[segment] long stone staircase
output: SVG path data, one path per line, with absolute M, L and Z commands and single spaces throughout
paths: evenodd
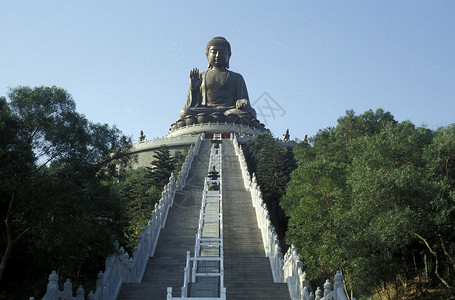
M 227 299 L 290 299 L 286 284 L 273 282 L 269 260 L 265 255 L 260 232 L 257 225 L 255 212 L 251 202 L 250 194 L 245 190 L 238 160 L 230 140 L 223 140 L 223 185 L 224 253 L 225 285 L 227 292 Z M 198 156 L 194 160 L 184 190 L 176 193 L 173 207 L 169 211 L 167 222 L 160 235 L 154 256 L 150 258 L 143 279 L 141 283 L 124 283 L 117 300 L 141 300 L 166 299 L 166 287 L 173 287 L 173 297 L 180 296 L 180 291 L 183 284 L 183 272 L 186 261 L 186 251 L 194 249 L 204 177 L 207 176 L 210 144 L 210 140 L 206 140 L 201 145 Z

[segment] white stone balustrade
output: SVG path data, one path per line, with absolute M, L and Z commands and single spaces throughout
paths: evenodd
M 201 143 L 205 138 L 205 134 L 203 133 L 202 132 L 197 140 L 193 148 L 192 146 L 189 151 L 185 161 L 178 176 L 177 181 L 177 191 L 181 191 L 184 188 L 188 174 L 189 171 L 191 167 L 192 162 L 196 154 L 199 153 L 199 150 Z
M 294 246 L 291 246 L 284 257 L 279 246 L 278 239 L 275 229 L 270 220 L 269 214 L 266 205 L 263 200 L 261 192 L 257 182 L 255 174 L 250 176 L 244 154 L 238 142 L 236 134 L 231 134 L 231 139 L 233 142 L 234 148 L 239 160 L 245 187 L 251 194 L 253 206 L 255 208 L 258 226 L 261 231 L 265 252 L 270 261 L 274 282 L 286 282 L 289 290 L 290 296 L 292 300 L 347 300 L 343 281 L 343 277 L 338 270 L 335 277 L 334 291 L 329 280 L 327 280 L 323 291 L 318 287 L 315 295 L 312 291 L 309 280 L 307 279 L 306 274 L 302 269 L 303 264 Z
M 77 289 L 76 293 L 76 297 L 73 297 L 72 284 L 68 278 L 64 284 L 64 288 L 61 292 L 58 288 L 58 281 L 59 277 L 54 270 L 49 277 L 49 282 L 47 286 L 47 292 L 43 299 L 44 300 L 51 300 L 55 299 L 68 300 L 84 300 L 84 294 L 85 294 L 84 290 L 81 286 Z M 30 296 L 29 300 L 34 300 L 34 298 Z
M 134 249 L 131 257 L 117 243 L 115 244 L 116 254 L 107 257 L 105 263 L 105 272 L 100 272 L 97 276 L 96 289 L 94 293 L 91 290 L 87 297 L 88 300 L 113 300 L 117 298 L 123 283 L 141 283 L 149 257 L 153 256 L 161 229 L 165 226 L 169 209 L 173 204 L 175 192 L 183 188 L 193 159 L 198 153 L 201 142 L 204 138 L 204 134 L 200 134 L 194 146 L 190 150 L 180 172 L 177 180 L 172 173 L 168 184 L 164 187 L 160 201 L 156 204 L 151 216 L 148 226 L 143 228 L 142 232 L 138 238 L 138 244 Z M 46 293 L 42 299 L 45 300 L 84 300 L 84 290 L 80 286 L 76 292 L 76 297 L 73 296 L 72 285 L 69 279 L 64 283 L 64 289 L 60 291 L 58 285 L 58 276 L 54 270 L 49 277 L 49 282 Z
M 171 139 L 167 137 L 156 137 L 152 139 L 148 140 L 140 141 L 134 144 L 133 152 L 139 150 L 141 150 L 146 149 L 150 147 L 159 148 L 159 147 L 164 145 L 168 146 L 183 145 L 190 144 L 194 144 L 198 138 L 199 134 L 186 134 L 188 135 L 184 135 L 176 136 Z
M 257 182 L 255 174 L 250 176 L 244 154 L 237 140 L 237 136 L 232 133 L 231 137 L 237 157 L 238 156 L 244 181 L 245 187 L 251 194 L 253 207 L 255 208 L 258 226 L 261 231 L 262 238 L 266 256 L 269 258 L 271 266 L 274 282 L 284 282 L 282 267 L 283 267 L 283 255 L 279 246 L 276 231 L 270 220 L 269 214 L 266 206 L 262 198 L 262 195 Z

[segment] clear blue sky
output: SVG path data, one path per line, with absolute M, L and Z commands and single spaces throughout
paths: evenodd
M 0 95 L 6 95 L 9 87 L 55 85 L 66 89 L 76 101 L 78 111 L 92 121 L 115 125 L 127 135 L 137 139 L 140 130 L 144 130 L 148 138 L 164 136 L 186 101 L 189 70 L 194 67 L 206 69 L 205 45 L 213 36 L 222 35 L 230 41 L 232 48 L 230 69 L 243 75 L 247 84 L 250 99 L 257 111 L 262 110 L 262 119 L 276 136 L 280 137 L 288 127 L 293 138 L 303 139 L 304 135 L 313 136 L 319 129 L 336 125 L 336 120 L 350 108 L 361 114 L 367 110 L 381 108 L 391 112 L 398 121 L 409 120 L 419 126 L 425 124 L 432 130 L 455 122 L 455 1 L 300 1 L 96 1 L 40 1 L 2 0 L 0 6 Z M 265 91 L 273 99 L 274 117 L 267 110 L 267 98 L 259 98 Z

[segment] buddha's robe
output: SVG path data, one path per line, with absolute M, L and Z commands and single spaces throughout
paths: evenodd
M 227 114 L 234 113 L 240 115 L 249 115 L 253 118 L 257 117 L 255 111 L 249 106 L 241 110 L 236 108 L 236 101 L 242 99 L 249 99 L 245 82 L 242 75 L 231 71 L 219 72 L 217 75 L 219 81 L 213 79 L 217 76 L 211 77 L 211 80 L 207 78 L 209 72 L 217 72 L 215 71 L 210 70 L 200 73 L 201 85 L 197 90 L 189 90 L 186 105 L 181 111 L 180 115 L 183 118 L 188 115 L 196 115 L 199 113 L 204 113 L 221 112 Z

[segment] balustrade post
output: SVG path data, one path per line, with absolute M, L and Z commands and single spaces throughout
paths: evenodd
M 136 282 L 136 272 L 133 272 L 138 269 L 134 267 L 137 263 L 137 259 L 131 257 L 129 258 L 128 271 L 128 278 L 129 282 Z
M 120 250 L 120 252 L 117 258 L 118 260 L 118 270 L 117 275 L 124 276 L 124 272 L 123 270 L 124 266 L 123 261 L 125 252 L 123 247 L 121 247 Z
M 52 271 L 48 279 L 49 281 L 48 285 L 47 286 L 47 293 L 49 293 L 54 290 L 58 290 L 58 274 L 57 276 L 56 271 Z
M 154 230 L 156 226 L 156 211 L 153 211 L 152 214 L 151 218 L 152 230 L 152 234 L 154 234 Z M 155 207 L 156 209 L 156 206 Z
M 129 256 L 128 252 L 125 252 L 122 262 L 123 262 L 123 276 L 128 282 L 129 278 Z
M 308 300 L 316 300 L 315 297 L 314 293 L 312 292 L 311 292 L 308 298 Z
M 224 287 L 222 287 L 220 291 L 220 296 L 221 300 L 225 300 L 226 298 L 226 288 Z
M 172 299 L 172 287 L 167 287 L 167 298 L 165 299 L 170 300 Z
M 128 255 L 123 249 L 123 253 L 120 254 L 119 259 L 119 275 L 120 275 L 125 278 L 126 278 L 126 271 L 127 273 L 126 267 L 126 262 L 124 261 L 128 259 Z
M 323 297 L 323 291 L 319 288 L 321 287 L 317 287 L 317 289 L 315 295 L 315 300 L 321 300 Z
M 63 294 L 66 298 L 71 299 L 72 299 L 73 294 L 72 293 L 72 284 L 70 280 L 71 279 L 67 279 L 65 283 L 64 284 Z
M 323 286 L 324 288 L 324 297 L 327 297 L 332 291 L 332 284 L 331 284 L 329 279 L 328 278 Z
M 156 226 L 157 228 L 155 229 L 158 229 L 160 222 L 159 207 L 158 203 L 155 203 L 155 205 L 153 213 L 155 214 Z M 161 197 L 160 202 L 162 199 Z
M 87 300 L 95 300 L 95 294 L 94 296 L 93 291 L 90 291 L 87 297 Z
M 85 292 L 83 288 L 81 287 L 83 286 L 79 286 L 79 287 L 76 292 L 76 298 L 79 300 L 84 300 Z
M 284 274 L 282 270 L 283 270 L 284 264 L 284 260 L 283 255 L 281 251 L 281 247 L 279 247 L 279 253 L 278 251 L 279 261 L 279 265 L 277 271 L 279 275 L 280 278 L 279 279 L 280 282 L 286 282 L 284 278 Z
M 143 249 L 146 250 L 148 249 L 144 248 L 145 245 L 146 247 L 147 242 L 146 244 L 147 239 L 144 237 L 141 238 L 141 243 L 138 243 L 133 249 L 133 256 L 131 256 L 137 260 L 142 260 L 142 256 Z M 146 231 L 142 233 L 145 235 Z M 145 231 L 145 226 L 144 229 Z
M 334 289 L 335 291 L 339 289 L 340 288 L 344 289 L 343 276 L 340 272 L 341 271 L 337 270 L 335 275 L 334 278 Z
M 164 203 L 163 204 L 161 212 L 161 228 L 164 228 L 165 226 L 167 212 L 168 196 L 169 195 L 165 195 L 166 199 Z
M 97 275 L 96 287 L 96 291 L 99 291 L 99 299 L 103 299 L 104 291 L 104 275 L 102 271 L 100 271 Z
M 289 249 L 285 254 L 284 257 L 284 261 L 282 269 L 283 274 L 284 278 L 285 279 L 289 277 L 295 276 L 293 268 L 292 259 L 290 259 L 289 253 Z

